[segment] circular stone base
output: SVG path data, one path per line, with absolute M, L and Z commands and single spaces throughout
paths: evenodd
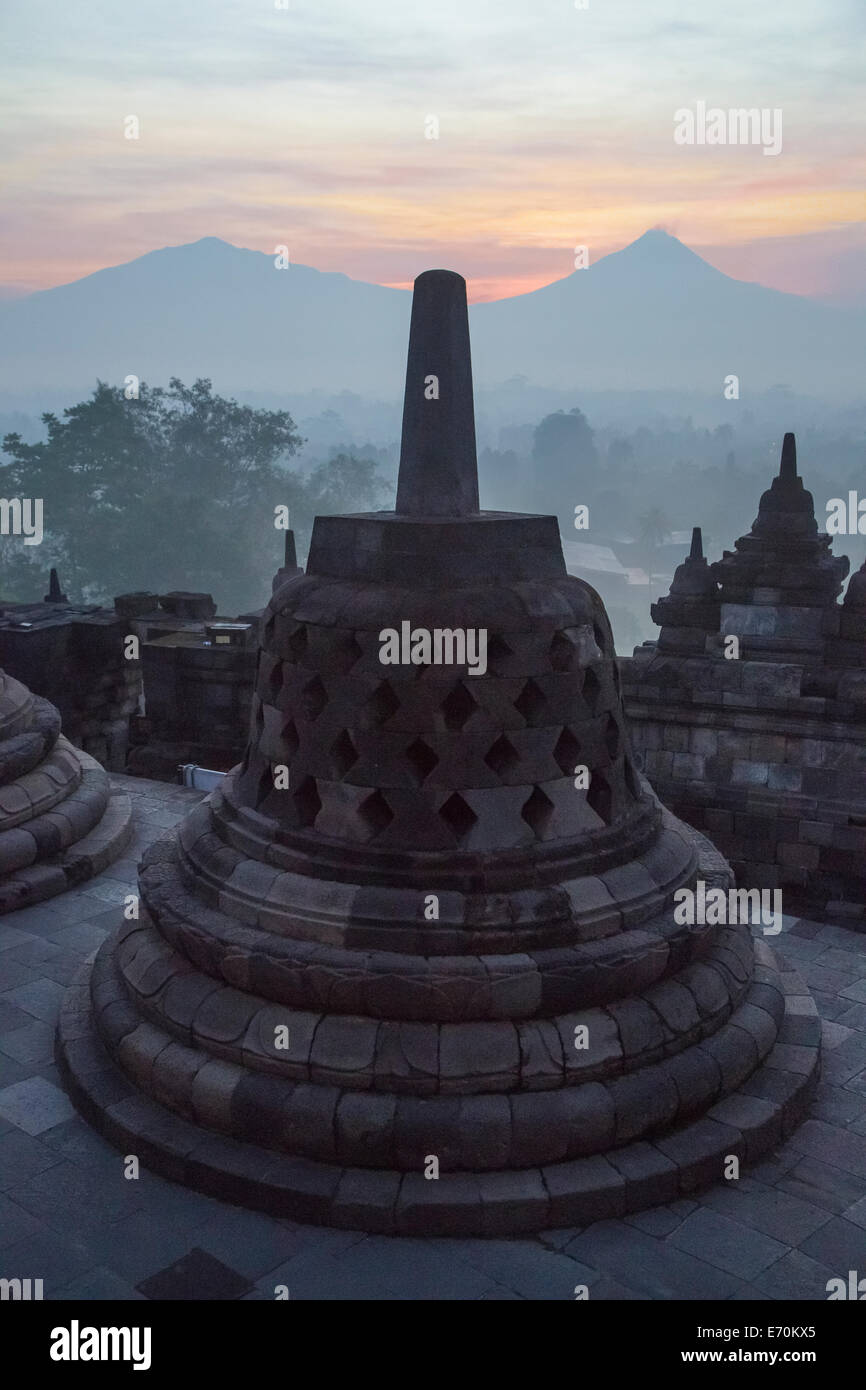
M 751 1164 L 788 1136 L 805 1117 L 819 1074 L 820 1024 L 815 1005 L 796 972 L 782 973 L 786 1009 L 776 1043 L 763 1062 L 741 1086 L 710 1107 L 699 1119 L 654 1137 L 594 1156 L 543 1166 L 477 1173 L 451 1171 L 429 1180 L 422 1173 L 339 1166 L 297 1158 L 204 1129 L 163 1107 L 137 1088 L 109 1057 L 97 1032 L 92 1011 L 89 962 L 66 994 L 58 1026 L 56 1058 L 72 1099 L 89 1122 L 122 1153 L 135 1153 L 146 1166 L 169 1179 L 231 1202 L 297 1220 L 390 1235 L 496 1236 L 583 1225 L 667 1202 L 723 1179 L 730 1156 Z
M 49 803 L 47 811 L 21 821 L 12 829 L 0 832 L 0 916 L 45 901 L 84 882 L 104 870 L 123 854 L 132 834 L 132 806 L 128 794 L 111 790 L 109 775 L 94 758 L 69 744 L 61 735 L 54 750 L 80 765 L 80 779 L 70 792 Z M 8 789 L 17 790 L 20 782 L 13 782 Z M 46 759 L 40 765 L 40 769 L 51 761 Z

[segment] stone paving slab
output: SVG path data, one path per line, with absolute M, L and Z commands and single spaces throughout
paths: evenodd
M 8 916 L 0 924 L 0 1234 L 0 1276 L 44 1278 L 46 1298 L 139 1300 L 139 1287 L 193 1289 L 199 1268 L 228 1296 L 273 1300 L 276 1285 L 288 1284 L 292 1300 L 574 1300 L 576 1286 L 586 1285 L 590 1299 L 826 1299 L 826 1282 L 866 1262 L 866 937 L 835 926 L 795 921 L 771 944 L 798 969 L 821 971 L 816 997 L 822 1018 L 851 1032 L 829 1031 L 824 1074 L 809 1120 L 769 1158 L 744 1172 L 738 1181 L 625 1218 L 519 1239 L 400 1239 L 304 1225 L 237 1208 L 146 1173 L 130 1182 L 123 1177 L 123 1157 L 96 1135 L 69 1105 L 44 1046 L 66 978 L 117 924 L 117 903 L 136 888 L 136 855 L 163 830 L 158 820 L 181 815 L 201 798 L 196 791 L 124 777 L 112 779 L 129 794 L 135 811 L 134 837 L 124 859 L 78 890 Z M 196 1249 L 220 1266 L 186 1261 Z

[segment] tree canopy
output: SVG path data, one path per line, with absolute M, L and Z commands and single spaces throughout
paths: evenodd
M 45 441 L 26 444 L 17 433 L 4 437 L 5 465 L 0 473 L 4 495 L 43 499 L 45 540 L 38 548 L 0 539 L 0 581 L 5 599 L 35 597 L 34 568 L 41 574 L 56 564 L 69 598 L 94 602 L 136 589 L 212 591 L 223 613 L 261 606 L 269 596 L 271 576 L 282 561 L 283 537 L 274 527 L 275 508 L 285 505 L 302 549 L 317 511 L 364 510 L 381 504 L 382 483 L 370 462 L 344 454 L 317 468 L 306 478 L 288 465 L 303 442 L 288 411 L 255 409 L 214 393 L 210 380 L 198 379 L 190 387 L 173 377 L 167 388 L 140 385 L 137 397 L 129 400 L 122 388 L 99 382 L 90 399 L 43 418 Z
M 586 418 L 578 407 L 567 412 L 559 411 L 544 417 L 534 431 L 532 457 L 535 466 L 539 500 L 542 510 L 558 515 L 564 530 L 570 529 L 575 504 L 588 503 L 596 485 L 596 475 L 599 460 L 592 430 Z

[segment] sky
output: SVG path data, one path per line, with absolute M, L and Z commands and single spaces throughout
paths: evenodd
M 286 245 L 292 261 L 382 284 L 404 286 L 432 264 L 461 271 L 475 301 L 522 293 L 571 273 L 577 245 L 594 261 L 657 226 L 668 230 L 726 273 L 797 293 L 866 299 L 866 99 L 866 4 L 861 0 L 601 0 L 493 0 L 142 0 L 131 6 L 109 0 L 3 0 L 0 16 L 6 78 L 0 96 L 0 294 L 6 297 L 61 284 L 157 248 L 212 236 L 265 252 Z M 759 145 L 677 145 L 674 112 L 710 107 L 781 110 L 782 152 L 767 156 Z M 138 121 L 138 139 L 125 138 L 130 115 Z

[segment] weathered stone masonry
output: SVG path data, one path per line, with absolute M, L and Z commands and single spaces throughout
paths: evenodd
M 664 803 L 694 826 L 705 831 L 731 862 L 740 886 L 782 888 L 786 911 L 866 925 L 866 567 L 851 579 L 843 604 L 837 601 L 850 562 L 830 554 L 831 538 L 818 532 L 813 500 L 797 473 L 794 436 L 785 437 L 779 474 L 762 497 L 753 530 L 711 567 L 702 556 L 698 531 L 691 555 L 677 571 L 669 595 L 652 607 L 661 635 L 621 662 L 624 699 L 636 753 Z M 738 637 L 739 659 L 725 659 L 725 637 Z

